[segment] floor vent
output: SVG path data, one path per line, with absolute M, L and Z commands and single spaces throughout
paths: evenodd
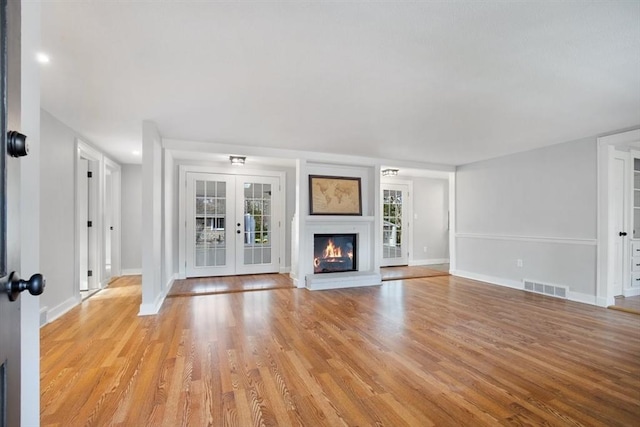
M 553 285 L 530 281 L 531 280 L 524 280 L 524 289 L 527 291 L 546 295 L 565 299 L 567 298 L 568 288 L 564 286 Z

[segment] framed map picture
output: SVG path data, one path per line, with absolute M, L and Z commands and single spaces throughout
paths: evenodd
M 351 215 L 362 216 L 361 182 L 360 178 L 327 176 L 309 175 L 310 202 L 310 215 Z

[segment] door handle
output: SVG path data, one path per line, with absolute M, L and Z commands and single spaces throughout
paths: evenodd
M 20 293 L 26 290 L 28 290 L 31 295 L 39 295 L 43 293 L 46 282 L 46 280 L 42 274 L 33 274 L 29 280 L 22 280 L 17 272 L 12 272 L 8 277 L 6 283 L 2 283 L 10 301 L 16 301 Z M 4 282 L 4 277 L 2 280 Z
M 627 232 L 621 232 L 623 231 L 619 232 L 619 236 L 627 236 Z
M 28 155 L 29 151 L 27 141 L 27 136 L 16 131 L 7 131 L 7 153 L 12 157 L 22 157 Z

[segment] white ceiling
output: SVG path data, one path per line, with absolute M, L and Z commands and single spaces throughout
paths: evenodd
M 640 1 L 489 2 L 351 1 L 79 1 L 67 0 L 42 2 L 42 48 L 52 59 L 42 70 L 42 107 L 122 163 L 141 162 L 130 151 L 141 148 L 142 120 L 153 120 L 165 138 L 343 154 L 456 165 L 640 125 Z

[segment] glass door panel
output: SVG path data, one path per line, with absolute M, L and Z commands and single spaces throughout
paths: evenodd
M 200 180 L 196 180 L 196 192 L 195 239 L 196 243 L 195 248 L 196 254 L 195 258 L 197 267 L 209 266 L 223 266 L 226 262 L 226 230 L 225 226 L 227 217 L 226 207 L 227 203 L 226 196 L 226 182 Z
M 233 274 L 233 260 L 229 259 L 229 255 L 233 256 L 235 243 L 228 229 L 228 224 L 233 224 L 234 192 L 233 182 L 228 176 L 222 175 L 189 173 L 187 179 L 187 275 L 191 277 L 200 276 Z
M 395 185 L 383 184 L 382 197 L 382 212 L 383 216 L 382 233 L 383 238 L 382 247 L 382 266 L 401 265 L 407 265 L 408 259 L 406 243 L 404 199 L 408 193 L 408 188 L 404 185 Z
M 274 256 L 274 248 L 278 242 L 277 235 L 274 235 L 272 206 L 274 199 L 274 189 L 278 188 L 278 178 L 264 177 L 238 177 L 238 194 L 242 194 L 241 209 L 243 217 L 243 237 L 240 245 L 242 249 L 238 256 L 239 266 L 238 271 L 243 273 L 278 272 L 278 263 Z

